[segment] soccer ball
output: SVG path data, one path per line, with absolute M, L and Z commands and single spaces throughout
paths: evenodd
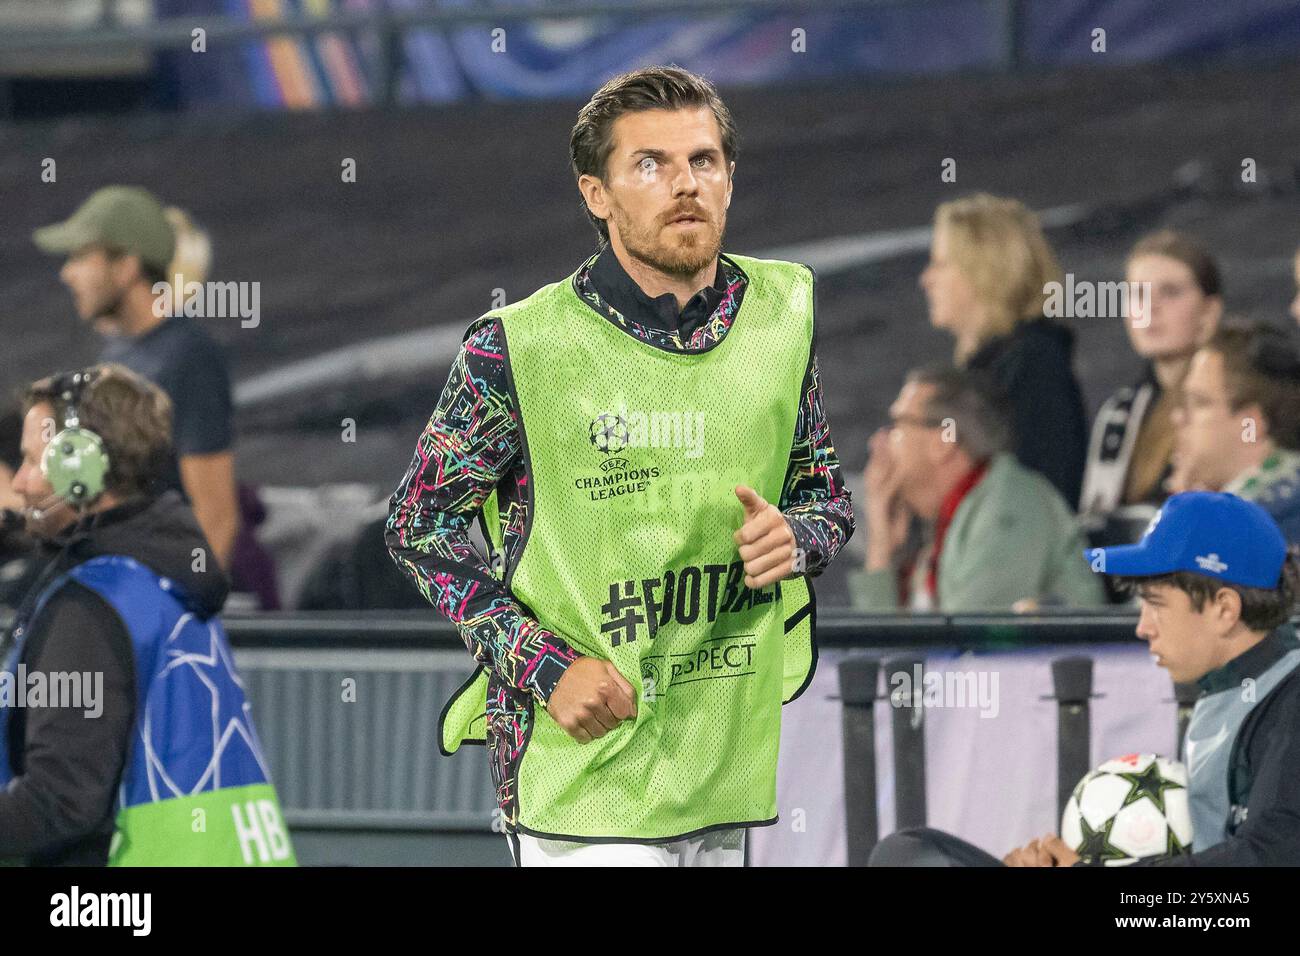
M 1062 815 L 1060 837 L 1087 862 L 1111 866 L 1127 865 L 1144 857 L 1191 853 L 1192 827 L 1188 801 L 1186 768 L 1179 762 L 1150 754 L 1131 754 L 1108 761 L 1084 776 L 1074 789 Z

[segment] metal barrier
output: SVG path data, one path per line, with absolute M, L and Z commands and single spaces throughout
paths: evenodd
M 820 646 L 864 649 L 942 647 L 986 648 L 1054 644 L 1096 644 L 1135 641 L 1136 614 L 1125 608 L 1105 608 L 1083 612 L 1060 611 L 1029 614 L 867 614 L 846 609 L 818 607 L 817 632 Z M 353 612 L 281 612 L 225 616 L 223 620 L 234 647 L 318 648 L 457 649 L 465 652 L 455 627 L 434 611 L 383 611 Z
M 474 666 L 453 625 L 431 612 L 313 613 L 291 613 L 228 617 L 225 621 L 290 825 L 335 830 L 490 831 L 495 807 L 484 751 L 468 746 L 449 759 L 439 756 L 435 736 L 439 709 Z M 990 647 L 1040 643 L 1113 643 L 1134 638 L 1132 614 L 919 616 L 875 615 L 825 611 L 817 616 L 820 646 L 871 649 L 955 646 Z M 924 765 L 917 760 L 922 737 L 919 725 L 912 731 L 917 746 L 899 748 L 899 807 L 919 805 L 918 820 L 924 818 Z
M 410 830 L 489 830 L 494 803 L 487 762 L 481 748 L 470 747 L 448 759 L 439 756 L 434 735 L 440 708 L 469 673 L 466 652 L 415 650 L 287 650 L 249 648 L 236 650 L 237 663 L 253 706 L 257 726 L 290 825 L 323 829 Z

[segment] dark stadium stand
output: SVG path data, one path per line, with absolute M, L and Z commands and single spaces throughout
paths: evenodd
M 206 323 L 230 351 L 235 381 L 246 385 L 238 419 L 240 480 L 290 487 L 359 480 L 384 493 L 398 481 L 466 323 L 489 308 L 496 288 L 515 299 L 573 269 L 595 246 L 567 165 L 567 135 L 577 104 L 546 102 L 267 116 L 155 115 L 24 124 L 10 129 L 0 170 L 0 195 L 17 195 L 0 238 L 0 315 L 7 340 L 0 354 L 0 388 L 11 389 L 35 373 L 93 358 L 97 347 L 74 319 L 55 264 L 30 245 L 30 229 L 66 216 L 92 189 L 109 182 L 141 182 L 193 214 L 213 235 L 215 279 L 261 282 L 261 323 L 254 329 L 229 318 Z M 883 233 L 885 252 L 819 268 L 819 354 L 833 437 L 853 488 L 865 458 L 865 440 L 896 392 L 905 368 L 947 354 L 949 339 L 929 327 L 916 281 L 925 254 L 903 244 L 890 254 L 892 231 L 927 225 L 936 202 L 979 189 L 1016 196 L 1040 211 L 1082 204 L 1069 226 L 1049 231 L 1065 270 L 1093 280 L 1119 279 L 1123 253 L 1139 234 L 1165 223 L 1201 236 L 1224 263 L 1228 311 L 1284 322 L 1299 209 L 1300 117 L 1289 107 L 1300 84 L 1300 66 L 1199 69 L 1164 66 L 915 80 L 868 87 L 856 82 L 782 90 L 727 91 L 743 143 L 725 248 L 759 256 L 772 249 L 815 262 L 845 250 L 816 243 Z M 445 333 L 425 356 L 404 350 L 405 370 L 390 374 L 382 363 L 351 380 L 327 370 L 300 385 L 287 381 L 283 367 L 342 347 L 354 351 L 383 338 L 436 328 Z M 1136 363 L 1116 322 L 1076 320 L 1076 368 L 1091 412 L 1116 385 L 1132 381 Z M 840 560 L 821 583 L 825 603 L 843 603 Z M 58 155 L 58 183 L 30 186 L 50 151 Z M 1242 184 L 1239 163 L 1248 155 L 1258 163 L 1259 183 Z M 247 385 L 285 384 L 273 398 L 252 401 Z M 340 444 L 339 422 L 356 419 L 358 443 Z M 940 182 L 940 161 L 957 158 L 957 183 Z M 340 182 L 340 163 L 357 159 L 357 182 Z

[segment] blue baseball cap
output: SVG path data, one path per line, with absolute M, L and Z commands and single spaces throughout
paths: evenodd
M 1228 493 L 1193 491 L 1171 496 L 1154 516 L 1138 544 L 1085 549 L 1084 556 L 1098 573 L 1127 577 L 1147 577 L 1182 571 L 1210 577 L 1245 587 L 1276 589 L 1287 552 L 1287 543 L 1276 523 L 1261 506 Z

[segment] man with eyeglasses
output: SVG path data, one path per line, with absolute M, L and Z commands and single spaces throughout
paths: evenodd
M 1060 604 L 1085 607 L 1103 604 L 1103 593 L 1094 575 L 1076 559 L 1084 541 L 1069 506 L 1046 478 L 1021 466 L 1011 452 L 1009 419 L 996 391 L 975 373 L 946 367 L 929 367 L 910 372 L 890 411 L 891 427 L 879 430 L 871 439 L 870 456 L 864 477 L 868 518 L 867 553 L 864 570 L 850 573 L 850 594 L 855 608 L 882 611 L 898 609 L 949 612 L 1013 610 L 1018 605 Z M 915 518 L 926 526 L 925 543 L 915 554 L 908 554 L 909 531 Z
M 1194 355 L 1182 391 L 1182 401 L 1172 414 L 1176 432 L 1175 468 L 1170 480 L 1170 491 L 1201 490 L 1226 491 L 1261 505 L 1278 525 L 1289 543 L 1300 543 L 1300 352 L 1293 336 L 1281 328 L 1263 323 L 1233 323 L 1224 326 Z

